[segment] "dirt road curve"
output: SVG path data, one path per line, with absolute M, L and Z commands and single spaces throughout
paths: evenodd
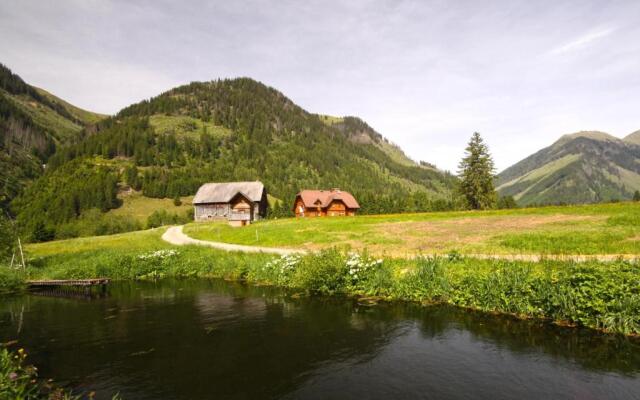
M 175 226 L 167 229 L 167 231 L 162 235 L 162 239 L 174 245 L 196 245 L 205 246 L 228 251 L 235 251 L 255 253 L 269 253 L 282 255 L 297 254 L 303 254 L 307 252 L 304 250 L 275 248 L 232 244 L 200 240 L 192 238 L 183 233 L 183 226 Z
M 286 249 L 282 248 L 254 246 L 233 244 L 194 239 L 183 233 L 183 226 L 175 226 L 167 229 L 167 231 L 163 234 L 162 239 L 174 245 L 199 245 L 229 251 L 235 251 L 257 253 L 267 253 L 283 255 L 296 254 L 304 254 L 308 251 L 301 249 Z M 619 254 L 597 255 L 556 255 L 518 254 L 462 254 L 463 257 L 482 259 L 490 259 L 514 261 L 526 261 L 537 262 L 543 260 L 549 260 L 583 262 L 591 261 L 610 262 L 620 260 L 640 261 L 640 255 Z

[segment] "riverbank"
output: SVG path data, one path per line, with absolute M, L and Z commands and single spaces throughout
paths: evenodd
M 640 265 L 625 260 L 606 263 L 591 261 L 580 263 L 546 260 L 535 262 L 470 259 L 453 254 L 447 257 L 420 257 L 411 259 L 375 258 L 363 253 L 354 255 L 331 248 L 314 254 L 277 256 L 260 253 L 239 253 L 194 246 L 174 247 L 160 239 L 165 228 L 106 237 L 84 238 L 27 246 L 29 262 L 26 273 L 4 270 L 0 279 L 5 288 L 14 289 L 27 279 L 77 279 L 103 277 L 119 280 L 204 277 L 243 280 L 252 284 L 275 285 L 293 289 L 301 293 L 340 294 L 364 297 L 372 301 L 383 299 L 447 304 L 484 311 L 512 314 L 524 318 L 541 318 L 629 335 L 640 334 Z

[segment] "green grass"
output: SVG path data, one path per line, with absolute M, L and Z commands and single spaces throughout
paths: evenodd
M 192 202 L 193 196 L 189 196 L 181 197 L 182 205 L 175 206 L 172 199 L 162 199 L 145 197 L 139 192 L 132 192 L 134 193 L 118 196 L 123 202 L 120 207 L 109 211 L 108 215 L 128 217 L 132 217 L 144 225 L 151 214 L 155 211 L 165 210 L 169 213 L 176 214 L 183 217 L 186 213 L 192 209 Z
M 287 219 L 262 221 L 244 228 L 232 228 L 223 223 L 193 223 L 185 226 L 185 232 L 194 238 L 232 243 L 278 247 L 317 249 L 338 246 L 360 250 L 367 249 L 372 253 L 396 256 L 423 254 L 446 254 L 454 250 L 466 254 L 640 254 L 640 204 L 631 202 L 577 206 L 565 206 L 477 212 L 473 211 L 361 216 L 351 218 Z
M 160 114 L 156 114 L 149 118 L 149 122 L 156 132 L 161 133 L 176 133 L 178 137 L 189 137 L 193 139 L 198 139 L 205 128 L 206 132 L 216 137 L 226 137 L 232 134 L 231 130 L 221 126 L 209 122 L 205 122 L 199 119 L 186 116 L 172 116 Z
M 318 114 L 319 119 L 325 124 L 330 126 L 339 123 L 343 122 L 344 118 L 343 117 L 339 117 L 327 115 Z
M 181 247 L 173 246 L 163 241 L 161 237 L 166 228 L 158 228 L 149 230 L 106 236 L 81 238 L 26 245 L 28 261 L 27 275 L 23 275 L 23 279 L 85 279 L 97 277 L 106 277 L 123 280 L 168 277 L 220 277 L 241 279 L 244 269 L 255 263 L 266 263 L 271 256 L 256 254 L 229 253 L 196 246 Z M 164 251 L 176 251 L 175 255 L 163 256 Z
M 545 318 L 625 334 L 640 334 L 640 264 L 621 261 L 609 263 L 590 262 L 580 263 L 554 261 L 526 262 L 479 260 L 459 256 L 439 257 L 420 257 L 411 259 L 374 257 L 365 252 L 355 255 L 334 248 L 303 256 L 276 257 L 272 255 L 233 253 L 195 246 L 175 247 L 160 240 L 165 228 L 146 231 L 27 245 L 28 266 L 26 274 L 17 271 L 6 273 L 15 280 L 34 279 L 76 279 L 102 277 L 124 280 L 172 277 L 210 277 L 245 280 L 252 283 L 274 285 L 311 294 L 317 293 L 325 295 L 340 294 L 390 300 L 404 300 L 428 303 L 443 303 L 490 312 L 508 313 L 521 317 Z

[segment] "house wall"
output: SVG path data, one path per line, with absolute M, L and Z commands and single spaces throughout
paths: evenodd
M 194 206 L 194 221 L 199 222 L 221 220 L 228 220 L 232 212 L 237 213 L 242 212 L 250 215 L 250 222 L 260 218 L 260 213 L 265 211 L 261 207 L 261 203 L 252 203 L 243 198 L 233 204 L 227 203 L 198 204 Z
M 230 205 L 227 203 L 214 203 L 210 204 L 198 204 L 194 206 L 194 220 L 197 221 L 224 220 L 228 218 L 230 211 Z
M 355 209 L 351 209 L 347 207 L 342 201 L 338 200 L 334 200 L 328 207 L 319 209 L 315 207 L 304 207 L 304 204 L 301 198 L 299 196 L 294 203 L 294 212 L 296 217 L 313 217 L 336 216 L 351 216 L 355 215 Z M 300 212 L 300 206 L 304 208 L 304 213 Z
M 294 212 L 296 217 L 320 217 L 326 215 L 326 210 L 316 207 L 305 207 L 302 200 L 299 196 L 294 203 Z M 302 207 L 304 211 L 300 212 L 300 207 Z
M 346 208 L 345 204 L 341 201 L 333 200 L 327 208 L 326 211 L 326 215 L 329 216 L 345 216 L 346 214 Z
M 244 195 L 234 197 L 230 203 L 203 203 L 194 205 L 194 221 L 228 220 L 232 212 L 236 213 L 242 210 L 246 210 L 246 213 L 250 215 L 250 221 L 254 221 L 266 217 L 268 209 L 268 201 L 266 189 L 264 188 L 260 201 L 254 202 L 244 197 Z

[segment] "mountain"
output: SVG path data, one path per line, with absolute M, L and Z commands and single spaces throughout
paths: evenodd
M 526 158 L 498 174 L 497 189 L 502 196 L 513 196 L 520 205 L 536 204 L 585 203 L 629 199 L 633 196 L 634 191 L 640 189 L 640 130 L 622 139 L 617 138 L 604 132 L 592 131 L 584 131 L 563 136 L 553 144 Z
M 158 96 L 127 107 L 114 116 L 98 122 L 92 130 L 84 129 L 84 136 L 68 145 L 61 147 L 48 159 L 47 173 L 13 203 L 19 222 L 28 231 L 40 231 L 44 226 L 54 233 L 92 208 L 104 211 L 120 206 L 114 193 L 134 188 L 147 197 L 164 198 L 193 195 L 203 182 L 262 180 L 271 195 L 280 200 L 271 215 L 289 215 L 291 203 L 299 190 L 310 188 L 342 188 L 351 192 L 357 197 L 365 213 L 412 211 L 451 208 L 456 178 L 426 163 L 417 163 L 357 117 L 329 117 L 310 113 L 298 106 L 279 91 L 246 77 L 206 82 L 196 82 L 172 89 Z M 104 182 L 104 191 L 88 184 L 90 180 Z
M 41 89 L 29 85 L 5 66 L 0 63 L 0 211 L 6 209 L 10 201 L 21 192 L 25 184 L 42 174 L 42 166 L 58 147 L 78 140 L 83 130 L 101 120 L 104 116 L 83 110 L 68 103 Z
M 640 130 L 635 132 L 634 132 L 625 137 L 623 140 L 628 143 L 640 145 Z

